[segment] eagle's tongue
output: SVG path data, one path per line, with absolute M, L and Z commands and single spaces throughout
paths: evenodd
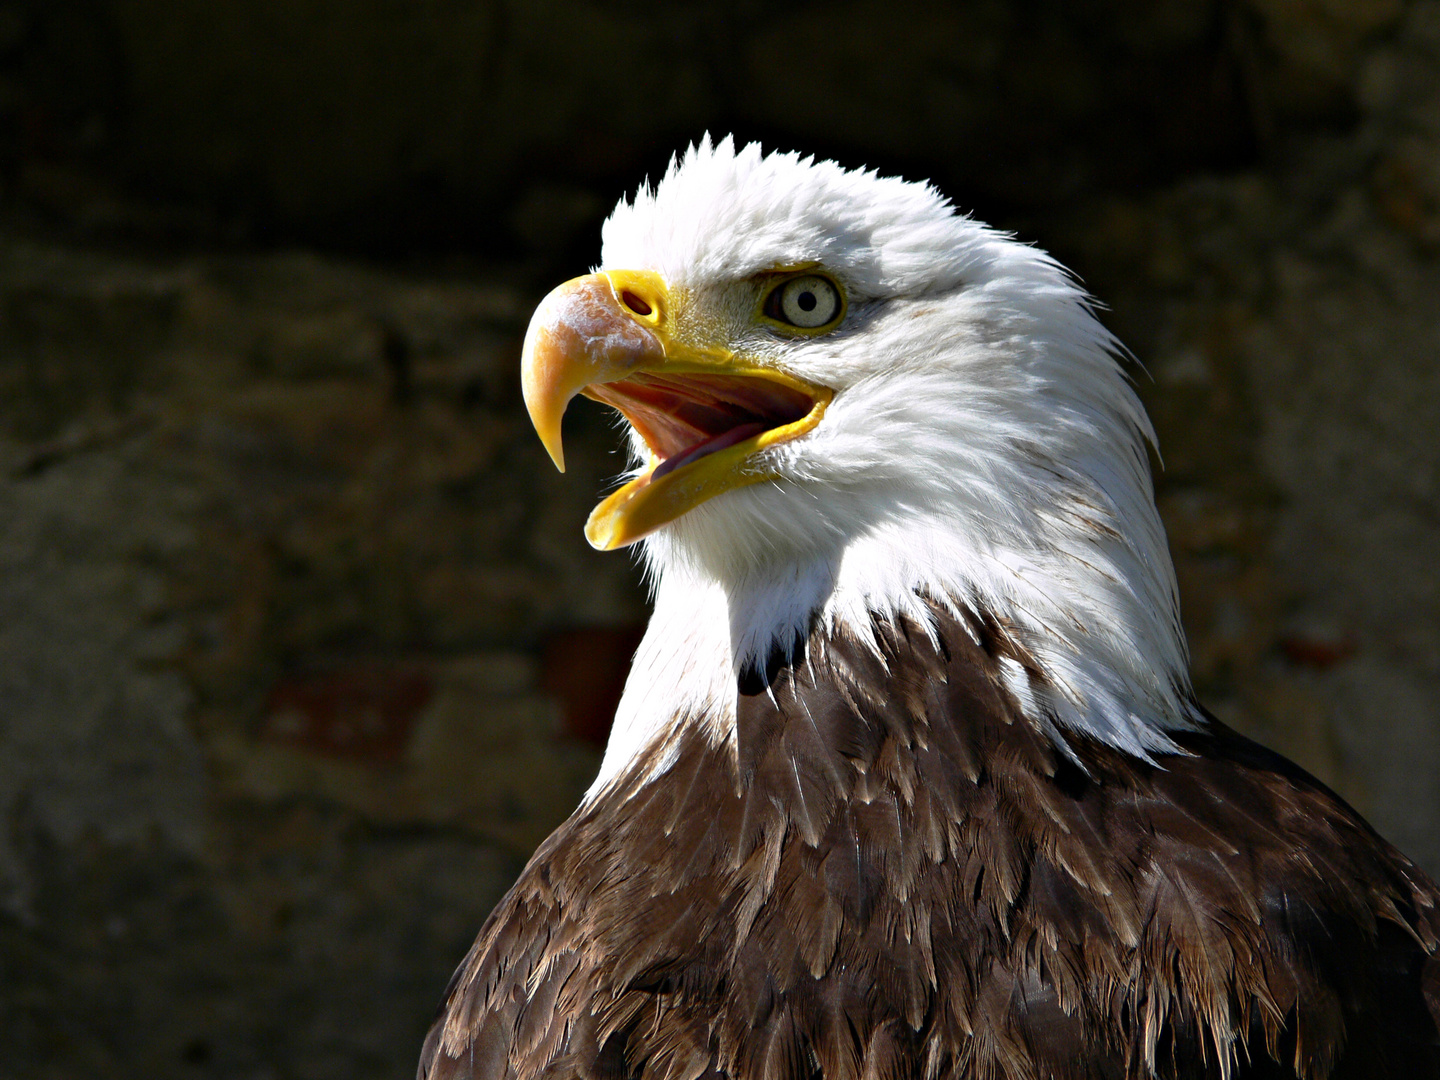
M 668 458 L 655 468 L 650 478 L 651 482 L 701 457 L 739 443 L 766 430 L 764 425 L 754 422 L 739 425 L 694 446 L 680 454 Z

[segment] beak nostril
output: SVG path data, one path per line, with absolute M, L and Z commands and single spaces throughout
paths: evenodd
M 621 294 L 621 300 L 625 307 L 635 314 L 641 316 L 649 316 L 652 312 L 652 306 L 639 296 L 630 290 L 624 290 Z

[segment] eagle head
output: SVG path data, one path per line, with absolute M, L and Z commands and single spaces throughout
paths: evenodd
M 674 160 L 660 182 L 619 205 L 604 225 L 601 267 L 556 289 L 539 305 L 526 336 L 522 375 L 526 402 L 539 436 L 562 469 L 561 416 L 576 392 L 616 407 L 628 422 L 636 468 L 590 516 L 585 535 L 600 549 L 640 543 L 656 589 L 656 617 L 639 657 L 617 724 L 650 731 L 649 714 L 688 709 L 723 714 L 737 674 L 772 652 L 792 650 L 820 627 L 865 634 L 877 618 L 909 617 L 924 625 L 928 601 L 952 604 L 997 621 L 1035 662 L 1004 666 L 1005 683 L 1027 713 L 1057 737 L 1076 729 L 1142 756 L 1174 747 L 1166 732 L 1195 723 L 1173 571 L 1153 497 L 1149 457 L 1154 432 L 1119 361 L 1123 349 L 1097 319 L 1088 296 L 1048 254 L 959 213 L 932 186 L 707 138 Z M 706 702 L 676 703 L 657 690 L 668 662 L 692 672 L 701 654 L 714 659 Z

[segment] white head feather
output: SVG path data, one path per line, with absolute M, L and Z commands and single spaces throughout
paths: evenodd
M 809 159 L 706 139 L 673 162 L 658 186 L 620 204 L 604 226 L 602 269 L 649 269 L 698 296 L 771 268 L 818 262 L 843 285 L 850 302 L 841 328 L 818 337 L 784 338 L 762 328 L 729 345 L 837 392 L 821 423 L 808 436 L 765 452 L 782 480 L 731 490 L 701 505 L 644 540 L 644 555 L 656 580 L 656 614 L 630 679 L 597 789 L 680 714 L 726 735 L 733 726 L 736 671 L 749 660 L 806 635 L 814 617 L 868 634 L 872 613 L 926 618 L 921 596 L 944 597 L 1000 619 L 1045 673 L 1034 681 L 1017 663 L 1005 671 L 1007 684 L 1027 712 L 1057 735 L 1079 730 L 1140 757 L 1174 748 L 1166 733 L 1195 723 L 1173 570 L 1153 496 L 1147 449 L 1154 432 L 1117 358 L 1122 348 L 1095 317 L 1089 297 L 1049 255 L 957 213 L 932 187 Z

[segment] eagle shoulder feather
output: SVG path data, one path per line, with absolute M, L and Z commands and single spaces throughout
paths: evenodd
M 1092 739 L 1074 738 L 1064 753 L 1005 690 L 1000 637 L 972 612 L 930 603 L 931 626 L 879 620 L 871 640 L 822 629 L 756 693 L 740 696 L 734 743 L 717 744 L 692 727 L 660 776 L 643 760 L 587 803 L 540 849 L 494 913 L 452 983 L 424 1050 L 421 1080 L 573 1077 L 594 1080 L 845 1080 L 849 1078 L 1440 1077 L 1440 890 L 1331 791 L 1297 767 L 1208 718 L 1202 730 L 1177 734 L 1180 752 L 1149 763 Z

